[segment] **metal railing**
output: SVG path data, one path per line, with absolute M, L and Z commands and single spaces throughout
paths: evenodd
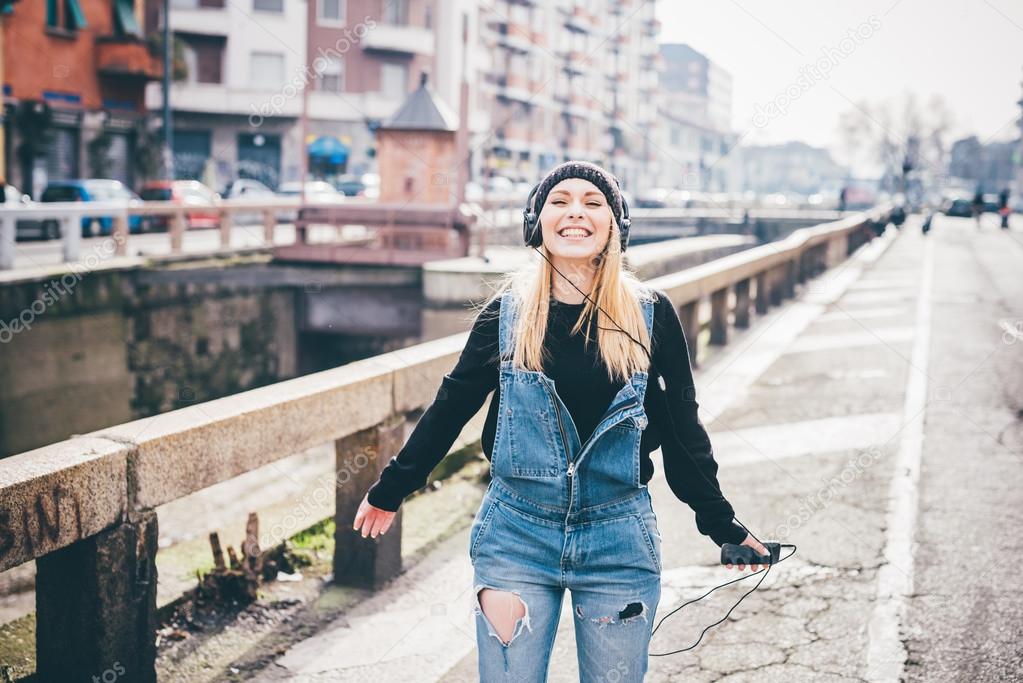
M 301 207 L 298 199 L 276 198 L 271 201 L 256 201 L 240 199 L 224 200 L 212 206 L 190 205 L 170 201 L 127 202 L 123 201 L 71 202 L 43 203 L 13 208 L 0 206 L 0 270 L 13 268 L 18 221 L 25 220 L 39 223 L 56 222 L 60 227 L 63 261 L 68 262 L 78 261 L 83 237 L 80 225 L 84 219 L 110 219 L 112 223 L 110 238 L 115 242 L 115 256 L 126 256 L 128 246 L 130 217 L 138 216 L 144 221 L 166 216 L 170 218 L 168 229 L 172 254 L 181 253 L 189 216 L 217 213 L 221 248 L 230 248 L 231 234 L 237 216 L 257 214 L 261 216 L 264 244 L 271 245 L 280 214 L 297 211 Z
M 36 606 L 38 673 L 40 680 L 67 680 L 117 661 L 146 681 L 155 669 L 156 507 L 320 444 L 333 441 L 336 453 L 334 582 L 375 589 L 401 571 L 401 508 L 386 536 L 366 540 L 349 527 L 365 492 L 403 443 L 404 426 L 410 414 L 429 405 L 446 373 L 453 367 L 469 335 L 465 332 L 321 372 L 96 431 L 0 460 L 0 571 L 31 560 L 37 560 Z M 667 293 L 678 309 L 691 345 L 698 344 L 698 306 L 705 296 L 711 301 L 710 344 L 726 344 L 730 326 L 748 327 L 752 306 L 760 314 L 795 294 L 795 285 L 843 261 L 888 222 L 887 206 L 796 232 L 780 242 L 767 244 L 648 282 Z M 479 441 L 486 405 L 462 430 L 455 448 Z

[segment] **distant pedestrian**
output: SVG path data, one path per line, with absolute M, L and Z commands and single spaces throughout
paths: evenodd
M 1009 204 L 1010 191 L 1006 186 L 999 194 L 999 213 L 1001 217 L 1001 229 L 1009 229 L 1009 218 L 1011 211 Z
M 978 187 L 973 198 L 972 205 L 971 204 L 973 218 L 979 228 L 981 224 L 981 217 L 983 213 L 983 208 L 984 204 L 983 195 L 981 187 Z
M 843 213 L 846 209 L 848 192 L 848 186 L 843 186 L 840 192 L 839 201 L 839 206 L 838 210 Z

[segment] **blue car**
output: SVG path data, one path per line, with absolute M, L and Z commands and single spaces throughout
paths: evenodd
M 100 179 L 55 181 L 48 184 L 40 199 L 41 202 L 73 202 L 126 201 L 130 204 L 142 202 L 139 197 L 118 180 Z M 83 216 L 81 226 L 83 237 L 113 234 L 113 216 Z M 143 231 L 143 223 L 141 215 L 130 215 L 128 219 L 129 233 L 136 234 Z M 59 224 L 56 220 L 44 221 L 43 234 L 59 234 L 59 228 L 55 225 L 48 225 L 54 223 Z

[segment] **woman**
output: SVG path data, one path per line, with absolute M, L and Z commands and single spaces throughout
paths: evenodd
M 639 681 L 645 676 L 652 621 L 660 597 L 661 539 L 647 486 L 654 469 L 648 453 L 661 446 L 667 481 L 677 497 L 695 510 L 697 528 L 719 545 L 739 542 L 766 556 L 768 551 L 733 521 L 733 509 L 719 493 L 711 444 L 698 417 L 687 347 L 676 311 L 664 292 L 647 288 L 622 267 L 622 254 L 628 242 L 628 213 L 615 178 L 595 164 L 571 160 L 552 169 L 531 192 L 524 227 L 525 241 L 544 257 L 535 267 L 511 274 L 477 316 L 463 353 L 401 451 L 391 460 L 360 506 L 353 525 L 364 537 L 386 532 L 403 498 L 421 486 L 491 391 L 495 391 L 483 432 L 484 451 L 490 462 L 491 481 L 471 528 L 469 549 L 474 575 L 480 680 L 545 681 L 565 588 L 570 589 L 581 681 Z

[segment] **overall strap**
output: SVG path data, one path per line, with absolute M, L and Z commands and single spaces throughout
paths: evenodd
M 514 349 L 514 328 L 517 317 L 516 298 L 510 289 L 501 295 L 499 310 L 499 351 L 501 360 L 511 360 Z
M 653 334 L 653 326 L 655 307 L 655 295 L 651 291 L 648 296 L 641 299 L 643 311 L 647 327 L 648 335 L 652 346 Z

